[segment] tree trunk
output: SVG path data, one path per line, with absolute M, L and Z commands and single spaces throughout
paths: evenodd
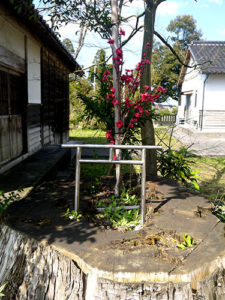
M 119 103 L 115 107 L 115 120 L 114 124 L 115 128 L 115 144 L 120 146 L 121 142 L 121 131 L 118 127 L 117 129 L 116 123 L 120 120 L 121 120 L 121 103 L 120 86 L 119 69 L 114 66 L 114 63 L 113 66 L 113 86 L 116 90 L 115 94 L 115 98 L 117 99 Z M 114 24 L 112 27 L 112 39 L 114 40 L 114 44 L 112 46 L 112 51 L 113 57 L 117 57 L 116 51 L 119 47 L 119 24 L 118 15 L 119 13 L 118 0 L 112 0 L 111 3 L 111 14 L 112 12 L 111 18 L 112 24 Z M 119 197 L 120 192 L 121 176 L 121 165 L 117 164 L 116 167 L 116 174 L 115 195 L 117 197 Z M 116 150 L 116 155 L 120 160 L 121 156 L 121 152 L 120 150 Z
M 49 246 L 43 244 L 16 231 L 5 225 L 0 225 L 0 287 L 3 283 L 7 283 L 3 292 L 5 295 L 4 300 L 78 300 L 84 300 L 84 288 L 85 274 L 77 267 L 75 262 L 60 253 Z
M 142 58 L 144 53 L 146 53 L 146 58 L 151 61 L 152 55 L 154 28 L 156 11 L 157 7 L 162 1 L 145 0 L 146 4 L 144 24 L 144 33 L 142 51 Z M 144 145 L 155 145 L 155 138 L 153 122 L 150 118 L 150 120 L 146 121 L 144 126 L 141 127 L 142 143 Z M 153 176 L 157 176 L 157 167 L 156 150 L 148 150 L 146 154 L 146 176 L 148 180 Z M 151 65 L 146 65 L 145 73 L 143 75 L 141 79 L 140 90 L 142 92 L 144 92 L 144 85 L 151 86 Z M 146 43 L 150 43 L 150 47 L 145 47 Z

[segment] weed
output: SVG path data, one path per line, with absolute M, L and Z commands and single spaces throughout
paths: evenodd
M 98 178 L 94 178 L 94 180 L 91 180 L 91 181 L 88 186 L 88 191 L 89 189 L 90 194 L 96 194 L 99 190 L 100 187 L 99 180 Z
M 136 195 L 135 194 L 131 195 L 131 191 L 130 189 L 126 190 L 125 186 L 123 186 L 122 191 L 120 196 L 119 201 L 125 204 L 133 205 L 137 205 L 138 203 L 138 199 Z
M 1 189 L 0 192 L 0 215 L 5 209 L 6 211 L 6 209 L 10 203 L 14 201 L 19 199 L 20 197 L 18 193 L 14 192 L 4 193 Z M 23 190 L 19 190 L 19 192 L 21 191 Z
M 1 286 L 0 287 L 0 297 L 2 297 L 6 295 L 2 293 L 7 283 L 5 283 Z
M 168 149 L 160 153 L 158 157 L 158 165 L 162 176 L 168 178 L 177 180 L 182 182 L 185 186 L 190 187 L 190 183 L 193 185 L 194 189 L 199 190 L 199 185 L 198 185 L 196 177 L 197 177 L 196 172 L 191 171 L 191 166 L 193 162 L 191 159 L 197 157 L 195 154 L 190 151 L 189 151 L 184 147 L 183 147 L 178 150 L 176 150 Z
M 125 230 L 131 230 L 136 226 L 140 224 L 140 218 L 138 209 L 126 210 L 123 205 L 118 205 L 118 200 L 117 198 L 116 200 L 114 196 L 112 196 L 111 201 L 111 203 L 107 203 L 102 201 L 98 201 L 97 206 L 98 207 L 105 208 L 103 209 L 105 210 L 100 213 L 101 219 L 104 219 L 105 221 L 110 223 L 114 229 L 119 229 L 117 228 L 121 227 Z M 120 199 L 119 199 L 120 202 L 122 200 Z
M 183 236 L 183 240 L 184 240 L 181 244 L 177 245 L 177 249 L 178 248 L 183 250 L 189 247 L 192 247 L 196 245 L 196 244 L 193 238 L 185 233 Z
M 82 215 L 77 212 L 73 210 L 71 210 L 68 208 L 65 213 L 61 213 L 63 214 L 61 215 L 67 219 L 78 221 L 80 221 L 80 220 L 82 217 Z
M 214 198 L 216 199 L 212 199 L 213 210 L 213 214 L 217 216 L 220 221 L 225 222 L 225 202 L 224 195 L 223 195 L 220 197 L 218 197 L 218 195 Z

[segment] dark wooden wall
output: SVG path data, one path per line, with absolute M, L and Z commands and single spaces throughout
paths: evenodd
M 47 49 L 43 48 L 42 51 L 41 85 L 42 93 L 42 107 L 41 111 L 42 127 L 42 144 L 44 145 L 52 143 L 61 143 L 65 141 L 63 137 L 68 133 L 69 125 L 69 82 L 68 71 L 62 63 L 57 58 L 54 54 L 49 52 Z
M 24 95 L 24 91 L 25 85 L 23 76 L 19 74 L 14 74 L 1 70 L 0 71 L 0 164 L 4 163 L 22 154 L 24 149 L 23 137 L 24 103 L 25 100 Z

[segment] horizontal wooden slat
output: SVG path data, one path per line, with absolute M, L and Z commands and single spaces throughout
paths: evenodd
M 5 67 L 10 68 L 15 71 L 17 71 L 21 73 L 25 73 L 25 60 L 22 58 L 21 58 L 9 50 L 4 47 L 0 45 L 0 64 L 4 66 Z

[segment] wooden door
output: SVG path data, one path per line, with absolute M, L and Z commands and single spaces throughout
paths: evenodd
M 0 70 L 0 165 L 12 159 L 17 157 L 22 154 L 23 150 L 23 127 L 22 123 L 23 103 L 23 80 L 21 75 L 13 74 Z

